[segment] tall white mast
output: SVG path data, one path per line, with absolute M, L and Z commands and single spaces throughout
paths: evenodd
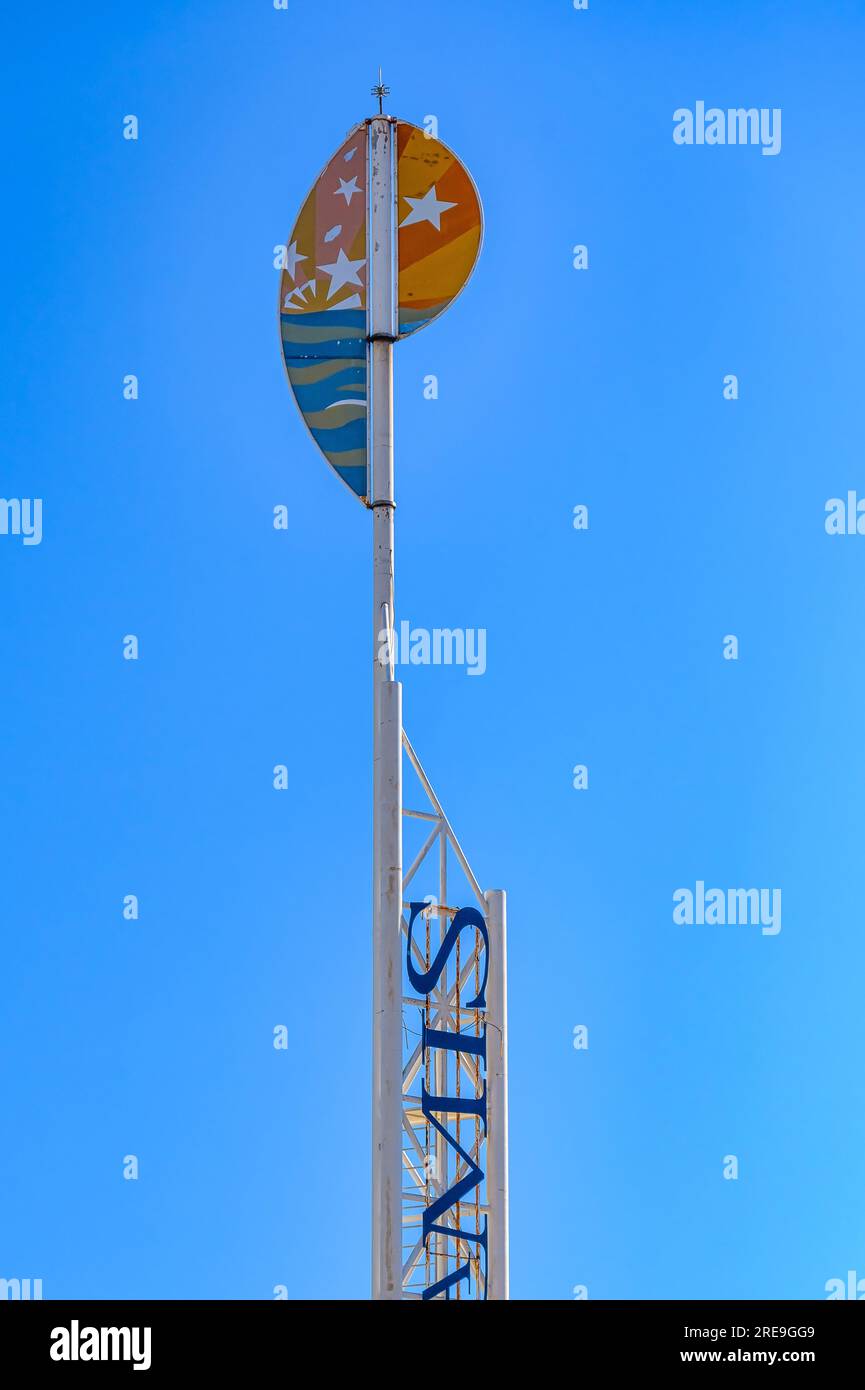
M 402 685 L 395 680 L 393 344 L 439 317 L 466 284 L 480 249 L 483 215 L 475 184 L 457 156 L 428 131 L 383 114 L 384 87 L 379 70 L 377 114 L 351 130 L 310 191 L 288 240 L 280 291 L 281 345 L 288 377 L 302 416 L 329 465 L 373 514 L 373 922 L 372 1293 L 374 1300 L 508 1298 L 506 903 L 503 891 L 483 893 L 417 755 L 402 729 Z M 411 864 L 403 870 L 403 816 L 410 826 Z M 410 806 L 403 807 L 403 770 L 407 772 Z M 425 837 L 418 853 L 413 849 L 419 824 Z M 323 277 L 306 278 L 314 265 Z
M 373 659 L 374 739 L 373 886 L 373 1251 L 372 1298 L 399 1300 L 402 1295 L 402 1061 L 401 1038 L 402 988 L 401 937 L 402 893 L 402 685 L 393 679 L 392 650 L 382 644 L 382 634 L 391 635 L 394 623 L 393 343 L 395 339 L 394 290 L 394 156 L 391 120 L 382 115 L 369 122 L 370 222 L 369 374 L 371 419 L 371 504 L 373 519 Z

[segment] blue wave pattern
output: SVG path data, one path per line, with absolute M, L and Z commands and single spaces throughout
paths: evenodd
M 336 309 L 317 312 L 281 313 L 282 348 L 290 381 L 302 413 L 316 442 L 330 463 L 357 496 L 365 500 L 367 492 L 367 421 L 368 377 L 366 351 L 366 311 L 362 309 L 341 310 Z

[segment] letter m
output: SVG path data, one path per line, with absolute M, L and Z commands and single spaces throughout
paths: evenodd
M 108 1327 L 100 1329 L 100 1356 L 102 1360 L 129 1360 L 131 1356 L 131 1330 L 127 1328 Z
M 759 906 L 759 895 L 757 889 L 729 889 L 728 894 L 728 910 L 727 917 L 728 923 L 741 925 L 756 924 L 760 921 Z
M 728 115 L 727 144 L 756 144 L 759 139 L 759 126 L 760 118 L 759 111 L 755 108 L 739 108 L 729 110 Z
M 463 630 L 437 629 L 433 633 L 434 655 L 434 664 L 459 665 L 465 665 L 465 634 Z
M 422 1227 L 424 1243 L 433 1233 L 442 1238 L 477 1241 L 486 1256 L 487 1240 L 487 1224 L 485 1219 L 483 1232 L 460 1231 L 456 1223 L 449 1225 L 439 1221 L 458 1202 L 463 1201 L 469 1192 L 484 1180 L 484 1172 L 437 1117 L 437 1114 L 468 1115 L 481 1119 L 486 1137 L 487 1097 L 485 1080 L 479 1097 L 444 1097 L 431 1095 L 422 1080 L 422 1113 L 452 1148 L 458 1160 L 462 1161 L 464 1172 L 448 1190 L 439 1196 L 423 1210 Z M 468 1281 L 471 1275 L 470 1264 L 466 1263 L 426 1289 L 422 1293 L 422 1300 L 433 1299 L 443 1292 L 449 1300 L 451 1286 L 462 1280 Z

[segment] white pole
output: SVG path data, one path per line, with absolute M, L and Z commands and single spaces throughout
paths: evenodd
M 393 680 L 389 661 L 380 661 L 381 634 L 394 625 L 394 513 L 392 351 L 394 336 L 394 189 L 392 123 L 387 117 L 370 120 L 369 374 L 371 425 L 370 438 L 373 526 L 373 691 L 374 717 L 373 914 L 373 1104 L 372 1298 L 397 1301 L 402 1295 L 402 1065 L 401 1026 L 402 976 L 400 924 L 402 909 L 402 741 L 401 685 Z
M 507 927 L 506 894 L 501 890 L 490 890 L 485 894 L 490 942 L 490 961 L 487 990 L 488 1161 L 487 1184 L 489 1208 L 489 1265 L 488 1300 L 507 1300 L 509 1296 L 508 1165 L 507 1035 Z

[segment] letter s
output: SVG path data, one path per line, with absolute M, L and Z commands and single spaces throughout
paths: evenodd
M 412 938 L 414 921 L 418 914 L 430 905 L 425 902 L 412 902 L 409 922 L 407 946 L 407 970 L 411 983 L 420 994 L 427 995 L 437 982 L 462 930 L 472 926 L 481 932 L 484 945 L 484 973 L 477 996 L 466 1004 L 467 1008 L 486 1009 L 485 992 L 489 967 L 489 938 L 484 916 L 474 907 L 462 908 L 456 912 L 429 970 L 423 973 L 418 971 L 412 962 Z

